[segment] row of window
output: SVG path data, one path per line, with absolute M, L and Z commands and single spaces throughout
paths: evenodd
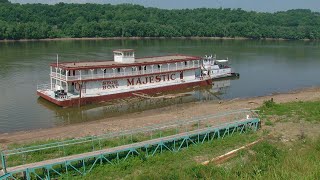
M 147 70 L 147 66 L 139 66 L 135 67 L 132 67 L 132 71 L 138 71 L 145 70 L 145 71 Z M 76 70 L 72 70 L 68 71 L 68 76 L 75 76 L 76 74 Z M 90 70 L 84 70 L 83 75 L 90 74 L 91 74 Z M 116 68 L 116 72 L 120 73 L 122 68 Z M 93 72 L 93 74 L 97 74 L 98 73 L 98 69 L 94 69 Z M 62 75 L 66 75 L 66 70 L 63 70 L 61 71 Z M 160 70 L 161 66 L 162 65 L 156 65 L 157 69 Z M 187 66 L 188 64 L 186 60 L 183 64 L 185 65 L 183 66 Z M 103 73 L 107 73 L 107 69 L 105 69 L 104 68 Z

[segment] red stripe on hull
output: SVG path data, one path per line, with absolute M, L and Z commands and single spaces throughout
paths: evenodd
M 89 104 L 92 103 L 96 103 L 106 101 L 108 101 L 120 98 L 124 98 L 134 96 L 132 93 L 136 93 L 155 94 L 160 92 L 169 91 L 173 91 L 179 89 L 183 89 L 192 87 L 197 86 L 205 86 L 212 85 L 212 79 L 202 81 L 198 82 L 187 83 L 175 85 L 160 87 L 148 89 L 119 93 L 100 96 L 90 97 L 82 97 L 81 100 L 81 105 Z M 59 106 L 66 107 L 78 106 L 79 104 L 79 98 L 75 99 L 60 101 L 57 100 L 37 91 L 37 95 Z

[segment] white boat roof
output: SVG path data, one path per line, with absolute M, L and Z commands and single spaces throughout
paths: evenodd
M 59 67 L 63 68 L 78 69 L 96 68 L 101 67 L 109 68 L 112 67 L 121 67 L 138 65 L 145 64 L 169 63 L 176 62 L 188 61 L 193 60 L 197 60 L 202 59 L 199 57 L 186 55 L 176 54 L 178 55 L 174 55 L 160 56 L 150 57 L 136 58 L 134 63 L 119 63 L 111 60 L 103 61 L 99 61 L 75 62 L 67 62 L 59 63 Z M 56 63 L 52 63 L 51 66 L 56 67 Z
M 224 59 L 222 60 L 216 60 L 216 61 L 221 63 L 226 62 L 227 62 L 229 61 Z

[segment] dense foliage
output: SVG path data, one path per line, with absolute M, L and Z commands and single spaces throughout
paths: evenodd
M 0 3 L 10 3 L 10 1 L 6 0 L 0 0 Z
M 242 37 L 259 39 L 260 38 L 311 39 L 320 39 L 320 13 L 307 10 L 290 10 L 285 12 L 267 13 L 249 12 L 239 9 L 209 9 L 205 8 L 195 9 L 171 10 L 152 8 L 147 8 L 137 5 L 124 4 L 120 5 L 100 4 L 70 4 L 60 3 L 55 5 L 37 4 L 18 4 L 4 3 L 8 0 L 0 0 L 0 39 L 32 39 L 49 38 L 72 37 L 182 37 L 189 37 L 193 36 L 204 37 Z

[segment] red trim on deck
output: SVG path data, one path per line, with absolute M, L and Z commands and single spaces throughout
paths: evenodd
M 212 79 L 207 79 L 209 80 L 205 80 L 196 82 L 186 83 L 168 86 L 159 87 L 155 88 L 139 90 L 135 91 L 126 92 L 114 94 L 100 96 L 90 97 L 85 97 L 81 98 L 81 105 L 83 105 L 92 103 L 96 103 L 105 101 L 109 101 L 114 99 L 123 98 L 134 96 L 132 93 L 136 93 L 155 94 L 160 92 L 169 91 L 173 91 L 179 89 L 183 89 L 192 87 L 197 86 L 204 86 L 211 85 L 212 83 Z M 38 91 L 37 90 L 37 95 L 38 95 L 47 100 L 59 106 L 65 107 L 78 106 L 79 104 L 79 98 L 69 100 L 59 101 L 44 94 Z

